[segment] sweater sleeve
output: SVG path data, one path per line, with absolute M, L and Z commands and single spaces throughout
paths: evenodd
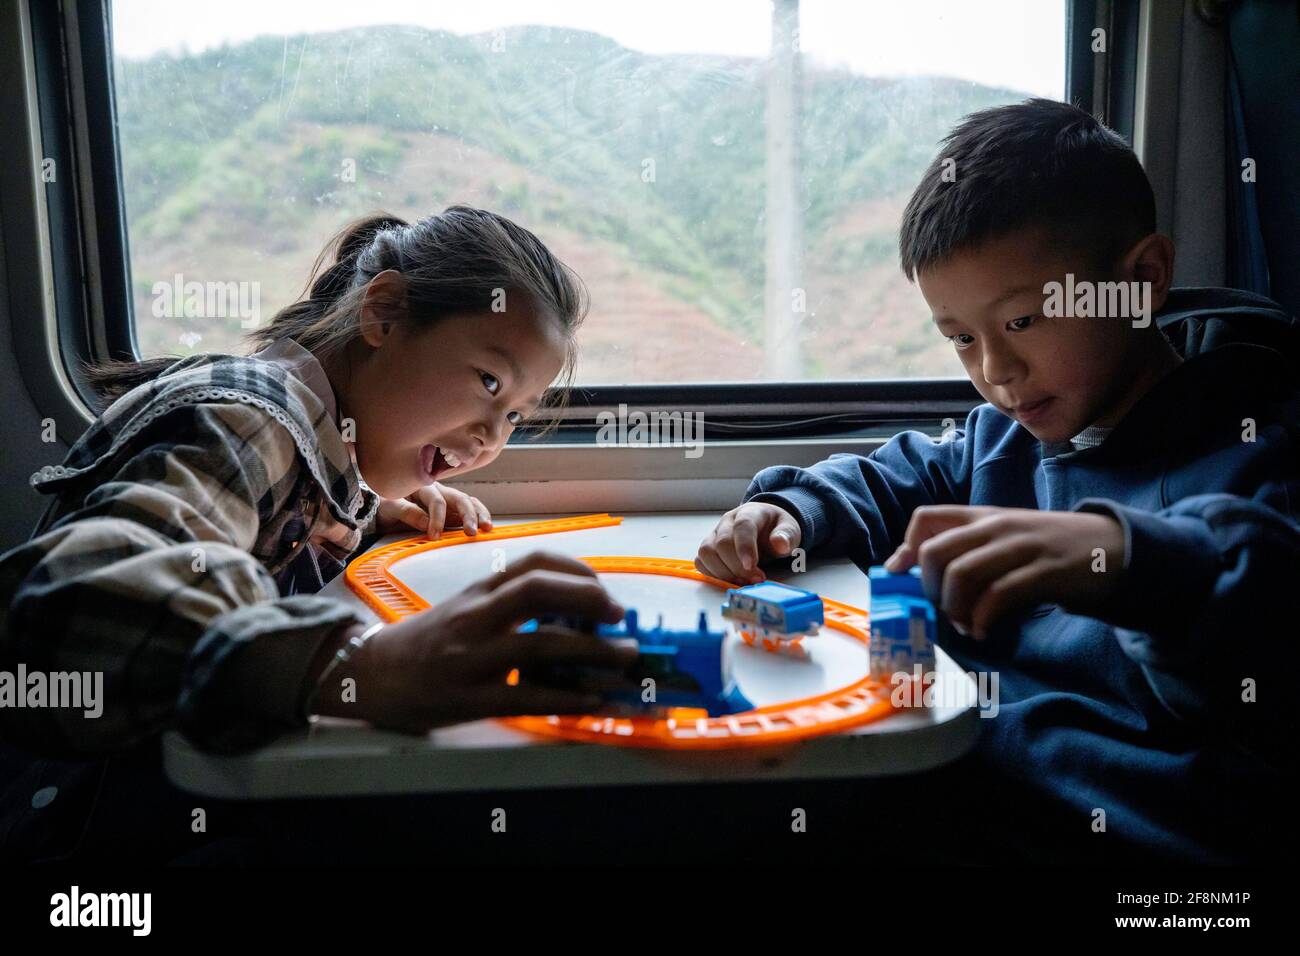
M 742 500 L 774 503 L 792 513 L 801 525 L 801 547 L 828 557 L 847 556 L 863 567 L 884 561 L 903 539 L 913 510 L 924 505 L 969 503 L 971 485 L 974 421 L 978 408 L 967 418 L 966 428 L 954 430 L 938 441 L 916 430 L 899 433 L 870 455 L 836 454 L 808 468 L 774 466 L 757 473 Z
M 1123 651 L 1141 666 L 1155 692 L 1175 715 L 1220 729 L 1242 747 L 1294 766 L 1294 708 L 1286 683 L 1295 672 L 1297 628 L 1293 592 L 1300 569 L 1300 522 L 1287 508 L 1291 493 L 1249 498 L 1223 493 L 1191 496 L 1155 513 L 1094 497 L 1080 502 L 1076 510 L 1112 515 L 1123 526 L 1126 562 L 1111 602 L 1098 616 L 1112 625 Z
M 0 660 L 11 672 L 20 662 L 28 672 L 77 673 L 102 682 L 100 708 L 0 708 L 0 732 L 17 745 L 43 753 L 86 754 L 121 749 L 168 729 L 179 729 L 205 750 L 233 751 L 256 746 L 303 722 L 304 679 L 321 642 L 360 619 L 342 603 L 315 596 L 281 597 L 268 571 L 251 553 L 263 522 L 285 506 L 297 464 L 295 443 L 283 426 L 261 410 L 239 402 L 186 405 L 167 414 L 164 425 L 139 436 L 108 478 L 86 495 L 80 505 L 30 541 L 0 557 Z

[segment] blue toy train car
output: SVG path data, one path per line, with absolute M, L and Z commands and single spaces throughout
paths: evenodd
M 924 594 L 919 568 L 913 567 L 908 573 L 894 574 L 881 567 L 870 567 L 868 571 L 871 593 L 869 654 L 871 675 L 884 681 L 900 671 L 912 674 L 919 664 L 924 675 L 935 668 L 936 611 Z
M 767 650 L 778 650 L 784 645 L 797 645 L 803 637 L 816 635 L 824 621 L 823 601 L 813 592 L 775 582 L 764 583 L 728 590 L 721 612 L 724 618 L 737 622 L 742 639 L 752 646 L 759 640 Z
M 521 671 L 521 682 L 537 682 L 555 686 L 598 691 L 605 702 L 601 712 L 619 714 L 658 714 L 674 708 L 701 709 L 713 717 L 751 710 L 753 706 L 736 685 L 723 654 L 725 633 L 709 629 L 706 611 L 701 611 L 696 630 L 663 628 L 662 615 L 654 629 L 640 628 L 637 611 L 629 608 L 621 625 L 598 624 L 562 616 L 543 617 L 540 622 L 588 631 L 608 641 L 636 641 L 639 657 L 622 675 L 622 681 L 610 688 L 610 674 L 594 668 L 547 664 Z M 530 621 L 521 630 L 536 630 L 539 621 Z

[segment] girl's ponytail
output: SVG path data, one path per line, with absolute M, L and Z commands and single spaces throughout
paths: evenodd
M 258 347 L 264 347 L 287 338 L 320 355 L 340 346 L 348 338 L 349 316 L 339 306 L 355 284 L 357 260 L 383 230 L 406 230 L 410 227 L 403 219 L 384 213 L 376 213 L 348 224 L 331 238 L 315 261 L 301 299 L 278 311 L 266 325 L 248 333 L 247 338 Z

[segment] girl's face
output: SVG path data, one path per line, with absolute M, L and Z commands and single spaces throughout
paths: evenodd
M 362 336 L 354 342 L 350 374 L 346 361 L 339 379 L 330 371 L 343 418 L 355 421 L 355 452 L 358 467 L 367 485 L 384 498 L 402 498 L 433 482 L 458 477 L 495 460 L 515 426 L 536 411 L 545 390 L 561 371 L 566 355 L 567 338 L 559 323 L 537 314 L 523 296 L 507 296 L 507 311 L 453 316 L 422 327 L 411 322 L 383 320 L 370 306 L 363 307 Z

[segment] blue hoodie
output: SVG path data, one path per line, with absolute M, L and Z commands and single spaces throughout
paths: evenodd
M 808 555 L 847 556 L 862 568 L 883 562 L 902 541 L 913 509 L 928 504 L 970 504 L 1109 514 L 1123 525 L 1126 561 L 1114 600 L 1097 619 L 1071 614 L 1052 604 L 1029 608 L 996 622 L 982 643 L 941 625 L 938 642 L 964 670 L 998 672 L 1000 711 L 982 724 L 975 758 L 1001 778 L 1046 799 L 1078 824 L 1083 843 L 1114 838 L 1157 858 L 1189 862 L 1243 862 L 1290 854 L 1295 832 L 1283 785 L 1295 781 L 1297 593 L 1300 571 L 1300 326 L 1268 299 L 1227 289 L 1175 289 L 1155 320 L 1186 360 L 1148 391 L 1097 447 L 1046 444 L 988 402 L 975 408 L 951 438 L 941 443 L 916 430 L 900 433 L 870 455 L 838 454 L 809 468 L 770 467 L 756 475 L 744 499 L 777 503 L 797 516 Z M 1105 835 L 1092 832 L 1097 807 L 1105 811 Z M 1244 418 L 1255 421 L 1254 441 L 1243 440 Z

